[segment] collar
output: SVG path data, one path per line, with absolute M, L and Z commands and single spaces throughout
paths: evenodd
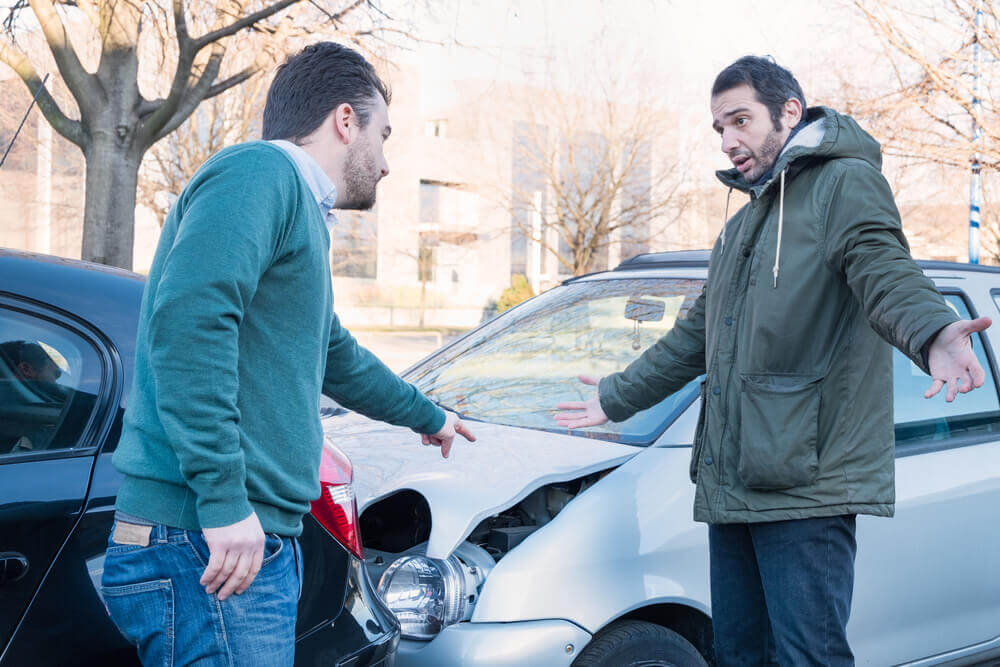
M 300 175 L 306 183 L 313 195 L 328 226 L 332 226 L 336 221 L 332 211 L 337 199 L 337 193 L 336 188 L 325 172 L 313 158 L 302 148 L 287 140 L 272 140 L 268 142 L 285 151 L 293 161 Z

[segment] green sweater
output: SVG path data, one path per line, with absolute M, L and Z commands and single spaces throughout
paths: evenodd
M 323 438 L 318 409 L 321 390 L 348 409 L 423 433 L 436 433 L 444 424 L 444 413 L 355 342 L 333 312 L 329 255 L 330 238 L 315 198 L 284 151 L 263 141 L 226 148 L 206 162 L 185 188 L 165 221 L 142 301 L 136 347 L 136 370 L 122 436 L 112 461 L 125 476 L 117 497 L 118 510 L 158 523 L 191 530 L 233 524 L 256 512 L 265 531 L 293 537 L 302 531 L 301 518 L 320 492 L 318 474 Z

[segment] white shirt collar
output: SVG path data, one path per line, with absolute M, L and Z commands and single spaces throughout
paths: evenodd
M 332 211 L 337 199 L 337 193 L 336 188 L 326 173 L 312 157 L 302 148 L 287 140 L 272 140 L 268 142 L 285 151 L 293 161 L 299 173 L 314 196 L 328 227 L 336 223 L 336 219 Z

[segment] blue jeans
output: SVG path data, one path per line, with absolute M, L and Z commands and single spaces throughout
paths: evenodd
M 266 535 L 263 565 L 250 587 L 240 595 L 232 595 L 223 601 L 206 593 L 199 581 L 208 563 L 209 550 L 201 533 L 159 525 L 153 526 L 148 546 L 120 545 L 109 539 L 102 581 L 103 598 L 112 619 L 125 638 L 137 647 L 143 665 L 235 665 L 284 666 L 293 664 L 297 604 L 302 578 L 302 558 L 297 539 Z
M 709 525 L 712 614 L 716 660 L 719 667 L 760 665 L 805 666 L 852 666 L 854 659 L 845 634 L 852 601 L 856 547 L 854 515 L 748 524 Z

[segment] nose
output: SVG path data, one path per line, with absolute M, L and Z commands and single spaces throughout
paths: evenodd
M 383 157 L 380 168 L 381 178 L 385 178 L 389 173 L 389 167 L 386 159 Z
M 729 128 L 724 128 L 722 134 L 722 143 L 721 150 L 728 155 L 730 153 L 739 146 L 739 142 L 735 135 Z

